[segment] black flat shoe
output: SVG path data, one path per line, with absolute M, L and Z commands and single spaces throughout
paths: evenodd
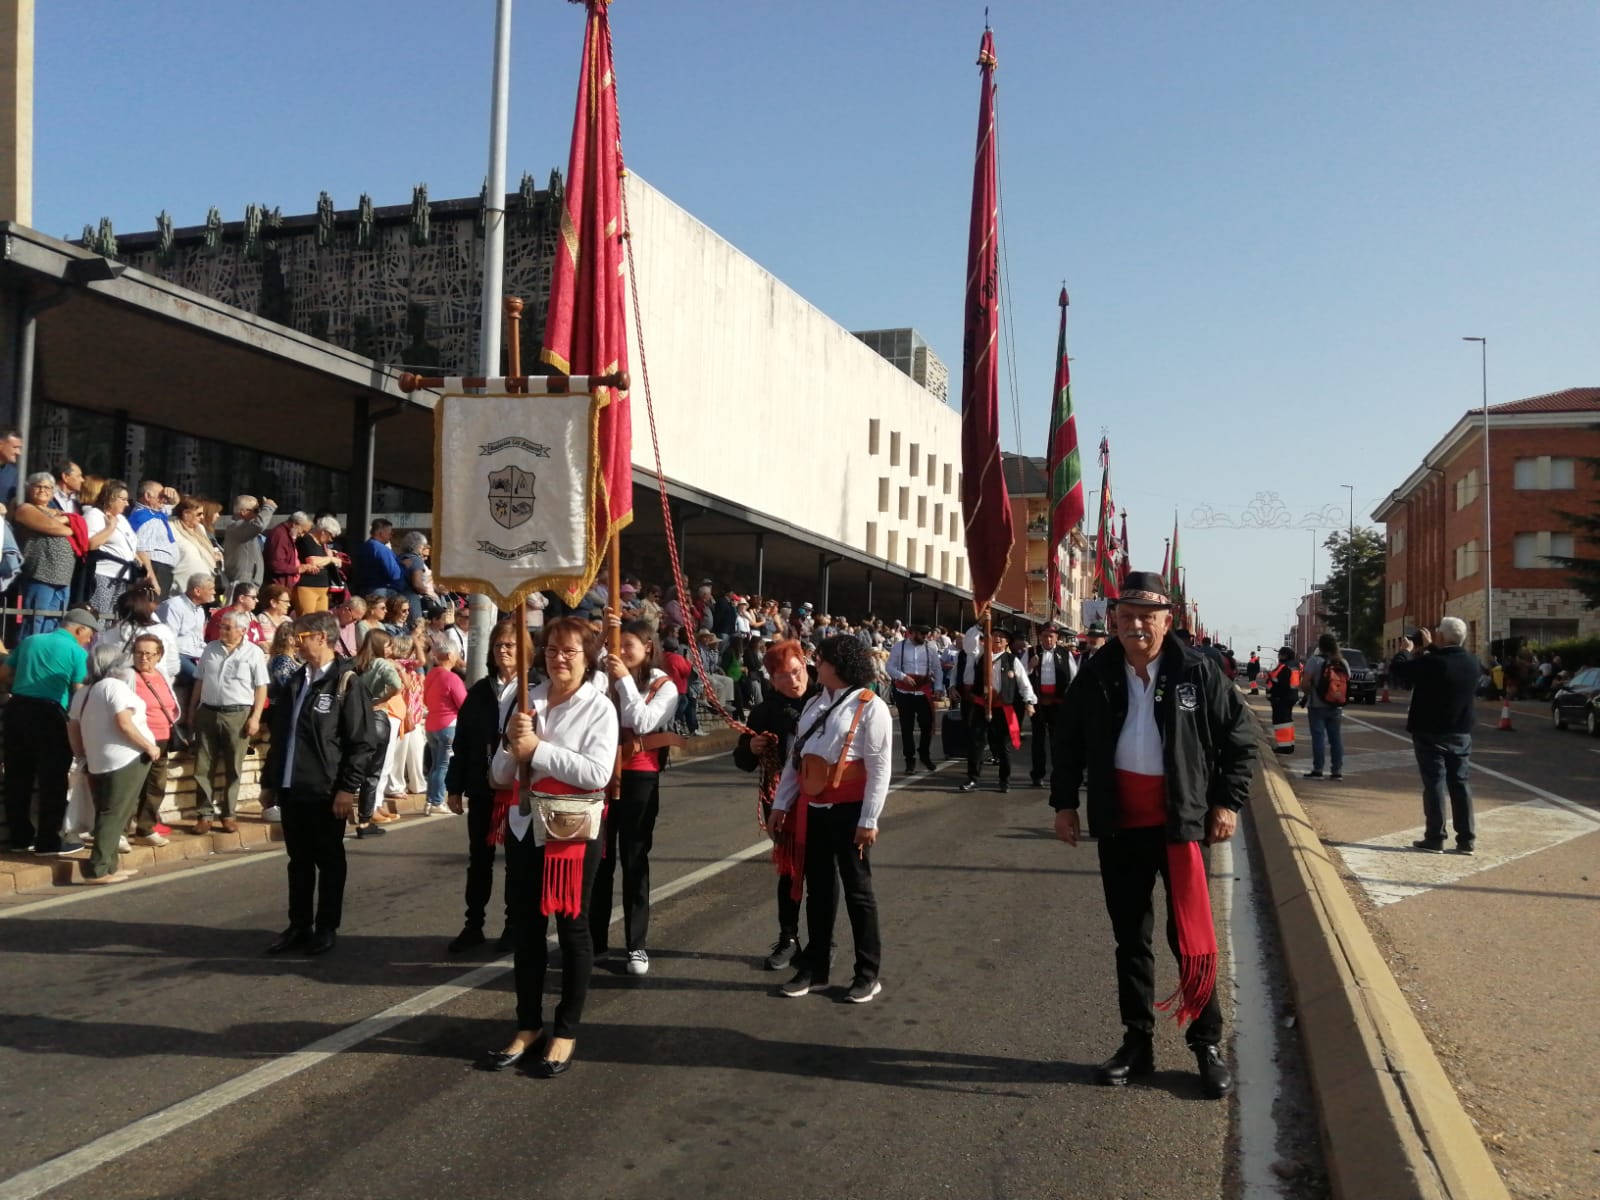
M 496 942 L 496 953 L 503 954 L 512 952 L 515 948 L 515 931 L 511 927 L 507 927 Z
M 332 930 L 319 930 L 312 934 L 306 949 L 307 954 L 313 956 L 323 955 L 333 950 L 336 944 L 336 933 Z
M 1125 1086 L 1134 1078 L 1152 1073 L 1154 1069 L 1153 1044 L 1149 1038 L 1128 1034 L 1116 1053 L 1096 1068 L 1095 1074 L 1096 1082 L 1105 1086 Z
M 447 946 L 448 951 L 454 955 L 485 944 L 486 938 L 481 928 L 467 925 Z
M 1209 1046 L 1194 1047 L 1203 1095 L 1210 1099 L 1221 1099 L 1232 1090 L 1233 1078 L 1217 1046 Z
M 285 930 L 277 939 L 266 948 L 266 954 L 280 954 L 300 947 L 306 944 L 311 938 L 311 930 L 292 926 Z
M 512 1053 L 501 1051 L 488 1051 L 481 1057 L 475 1065 L 475 1069 L 488 1072 L 498 1072 L 506 1070 L 522 1059 L 528 1053 L 526 1049 Z
M 534 1073 L 539 1077 L 548 1079 L 557 1077 L 569 1071 L 576 1064 L 573 1056 L 561 1061 L 552 1060 L 547 1058 L 541 1059 Z

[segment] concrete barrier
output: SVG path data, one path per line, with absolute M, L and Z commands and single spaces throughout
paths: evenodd
M 1258 722 L 1264 788 L 1252 794 L 1252 820 L 1259 839 L 1298 1014 L 1298 1027 L 1316 1100 L 1330 1181 L 1339 1200 L 1509 1200 L 1509 1193 L 1314 827 L 1269 749 L 1270 741 Z

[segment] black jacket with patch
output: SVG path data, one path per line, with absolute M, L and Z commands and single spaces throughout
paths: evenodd
M 354 674 L 353 661 L 339 656 L 321 678 L 308 685 L 304 666 L 293 675 L 268 712 L 272 743 L 261 777 L 262 786 L 278 789 L 284 801 L 292 797 L 331 797 L 337 791 L 359 794 L 366 778 L 376 767 L 374 757 L 378 752 L 378 737 L 369 694 Z M 292 722 L 295 746 L 290 787 L 282 784 L 290 739 Z M 302 703 L 298 703 L 302 692 L 307 692 Z
M 1236 690 L 1209 657 L 1168 635 L 1153 669 L 1158 673 L 1155 695 L 1166 776 L 1168 838 L 1172 841 L 1203 841 L 1208 809 L 1216 806 L 1238 811 L 1248 799 L 1254 743 L 1249 716 Z M 1120 643 L 1112 642 L 1081 665 L 1054 729 L 1051 806 L 1058 810 L 1077 810 L 1080 786 L 1087 778 L 1088 832 L 1097 838 L 1116 834 L 1120 825 L 1113 757 L 1129 708 L 1125 653 Z

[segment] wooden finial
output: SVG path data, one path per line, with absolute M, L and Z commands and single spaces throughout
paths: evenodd
M 524 307 L 524 301 L 518 297 L 505 297 L 503 301 L 504 309 L 508 316 L 513 319 L 519 319 Z

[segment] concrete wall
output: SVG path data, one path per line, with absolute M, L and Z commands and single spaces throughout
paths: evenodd
M 784 520 L 957 587 L 968 586 L 960 512 L 960 416 L 739 250 L 635 175 L 629 175 L 628 193 L 647 355 L 665 474 L 670 478 Z M 654 471 L 637 346 L 633 346 L 634 461 Z

